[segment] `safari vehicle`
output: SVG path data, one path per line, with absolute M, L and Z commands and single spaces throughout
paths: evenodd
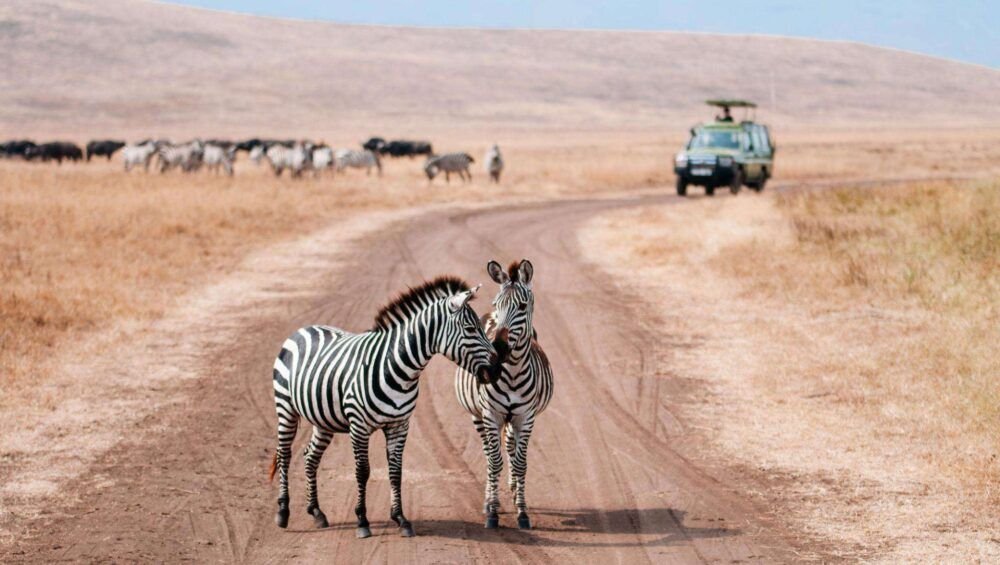
M 775 149 L 768 127 L 757 123 L 748 114 L 757 106 L 752 102 L 741 100 L 707 100 L 707 104 L 721 109 L 722 113 L 711 122 L 707 122 L 691 129 L 691 137 L 683 149 L 674 157 L 677 195 L 685 196 L 689 185 L 703 186 L 707 195 L 712 196 L 717 187 L 727 186 L 734 195 L 744 185 L 758 192 L 763 190 L 773 171 L 773 157 Z M 730 113 L 730 108 L 744 108 L 744 119 L 735 123 Z

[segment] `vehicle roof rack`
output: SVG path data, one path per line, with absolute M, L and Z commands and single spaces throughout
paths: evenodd
M 711 106 L 736 108 L 740 107 L 747 108 L 756 108 L 757 106 L 754 102 L 737 99 L 711 99 L 704 102 Z

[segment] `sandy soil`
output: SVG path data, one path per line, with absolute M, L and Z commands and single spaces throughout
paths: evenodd
M 11 454 L 3 479 L 5 500 L 13 502 L 3 523 L 8 534 L 0 559 L 39 562 L 104 559 L 143 560 L 328 561 L 332 556 L 353 561 L 414 560 L 436 562 L 498 559 L 539 562 L 572 558 L 592 561 L 675 562 L 790 561 L 789 534 L 771 520 L 720 469 L 693 464 L 677 448 L 698 438 L 676 408 L 677 399 L 699 394 L 699 384 L 663 371 L 656 352 L 685 346 L 688 337 L 649 331 L 660 322 L 644 298 L 622 290 L 596 267 L 582 264 L 575 230 L 596 214 L 639 200 L 579 201 L 484 210 L 437 212 L 359 237 L 356 225 L 334 227 L 254 256 L 231 277 L 194 295 L 160 324 L 120 332 L 122 347 L 111 355 L 85 363 L 68 362 L 63 373 L 74 375 L 74 388 L 49 387 L 36 393 L 51 396 L 50 414 L 23 414 L 26 432 L 5 440 L 4 452 Z M 327 531 L 312 531 L 302 504 L 301 461 L 294 461 L 294 505 L 290 531 L 279 531 L 271 521 L 276 488 L 263 477 L 274 440 L 269 371 L 277 345 L 296 326 L 317 321 L 364 329 L 382 299 L 405 285 L 446 271 L 483 282 L 482 266 L 490 256 L 505 260 L 523 255 L 536 261 L 537 327 L 557 373 L 556 396 L 533 437 L 528 488 L 536 529 L 528 533 L 511 529 L 512 515 L 503 514 L 501 531 L 485 532 L 480 518 L 483 468 L 477 436 L 453 396 L 450 364 L 437 360 L 427 371 L 408 447 L 404 481 L 405 504 L 418 532 L 417 539 L 401 539 L 389 525 L 385 465 L 375 456 L 370 507 L 376 537 L 361 542 L 353 537 L 353 465 L 342 439 L 328 453 L 320 473 L 321 499 L 333 526 Z M 62 418 L 70 408 L 84 420 L 73 423 Z
M 1000 552 L 995 526 L 999 517 L 971 469 L 948 466 L 954 452 L 982 449 L 975 438 L 944 437 L 923 430 L 932 426 L 921 420 L 941 416 L 921 390 L 863 385 L 865 373 L 878 359 L 900 355 L 910 340 L 918 339 L 940 318 L 924 310 L 863 299 L 847 305 L 760 291 L 751 280 L 734 277 L 722 262 L 732 255 L 729 249 L 760 240 L 777 254 L 795 235 L 769 195 L 741 194 L 738 198 L 694 199 L 682 207 L 658 205 L 612 212 L 592 221 L 581 233 L 581 246 L 593 263 L 608 266 L 623 289 L 643 296 L 653 304 L 662 321 L 654 330 L 680 336 L 680 344 L 659 351 L 658 364 L 677 378 L 697 383 L 696 394 L 677 399 L 680 418 L 703 432 L 704 444 L 680 450 L 700 465 L 723 464 L 746 486 L 750 498 L 768 507 L 768 513 L 800 533 L 793 541 L 798 559 L 825 560 L 831 557 L 878 562 L 997 562 Z M 897 364 L 915 371 L 924 370 L 918 360 L 900 358 Z M 983 465 L 993 465 L 988 451 L 980 457 Z

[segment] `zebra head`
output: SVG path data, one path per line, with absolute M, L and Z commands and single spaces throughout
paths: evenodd
M 441 349 L 442 354 L 477 378 L 482 384 L 493 384 L 500 376 L 502 360 L 484 333 L 480 320 L 468 303 L 473 299 L 481 284 L 471 289 L 451 296 L 447 301 L 447 318 L 444 334 L 444 343 Z
M 487 270 L 492 280 L 500 285 L 500 289 L 493 301 L 496 331 L 493 345 L 503 358 L 512 350 L 522 350 L 523 346 L 532 336 L 532 323 L 534 300 L 532 289 L 533 265 L 526 258 L 518 262 L 512 263 L 506 272 L 498 262 L 490 261 L 487 266 Z

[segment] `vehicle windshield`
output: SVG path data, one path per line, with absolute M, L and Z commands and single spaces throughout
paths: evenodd
M 742 132 L 729 130 L 699 130 L 691 139 L 688 146 L 689 149 L 706 148 L 715 148 L 740 149 L 740 139 Z

